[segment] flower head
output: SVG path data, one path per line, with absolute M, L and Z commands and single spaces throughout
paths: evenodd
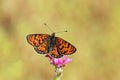
M 45 56 L 49 58 L 47 59 L 49 59 L 51 64 L 52 64 L 56 67 L 58 68 L 63 67 L 68 63 L 72 61 L 72 58 L 66 58 L 68 57 L 64 55 L 62 58 L 54 58 L 49 55 L 47 55 Z

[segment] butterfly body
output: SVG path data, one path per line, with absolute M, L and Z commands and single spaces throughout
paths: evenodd
M 55 44 L 55 33 L 53 33 L 49 38 L 48 50 L 47 48 L 49 54 L 49 52 L 50 52 Z
M 55 58 L 59 58 L 63 56 L 64 55 L 68 55 L 73 54 L 76 50 L 76 48 L 68 42 L 62 39 L 63 38 L 55 37 L 55 33 L 51 34 L 53 35 L 45 34 L 30 34 L 26 36 L 28 37 L 26 37 L 29 44 L 31 44 L 34 48 L 37 53 L 42 54 L 48 54 Z

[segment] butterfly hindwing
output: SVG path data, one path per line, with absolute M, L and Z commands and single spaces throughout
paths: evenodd
M 49 43 L 48 38 L 51 36 L 47 34 L 28 34 L 30 35 L 26 35 L 28 36 L 26 37 L 29 44 L 31 44 L 34 48 L 36 52 L 40 54 L 44 54 L 47 53 L 47 49 L 49 44 L 48 41 Z
M 59 58 L 63 56 L 62 53 L 61 55 L 59 50 L 60 49 L 58 49 L 56 44 L 55 44 L 52 49 L 50 53 L 51 56 L 55 58 Z

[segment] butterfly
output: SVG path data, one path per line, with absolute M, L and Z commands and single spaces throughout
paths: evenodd
M 55 33 L 50 34 L 52 35 L 46 34 L 30 34 L 26 36 L 27 42 L 34 47 L 34 49 L 37 53 L 42 54 L 47 54 L 55 58 L 60 58 L 64 55 L 70 55 L 76 52 L 76 48 L 71 44 L 63 39 L 59 37 L 55 37 Z

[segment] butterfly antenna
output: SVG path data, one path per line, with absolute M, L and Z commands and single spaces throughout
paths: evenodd
M 49 28 L 50 31 L 54 32 L 46 23 L 44 23 L 45 26 Z M 55 33 L 67 32 L 69 31 L 66 30 L 64 31 L 55 32 Z
M 49 28 L 50 31 L 54 32 L 45 22 L 44 24 L 45 26 Z
M 64 31 L 54 32 L 56 33 L 67 32 L 69 31 L 66 30 Z

